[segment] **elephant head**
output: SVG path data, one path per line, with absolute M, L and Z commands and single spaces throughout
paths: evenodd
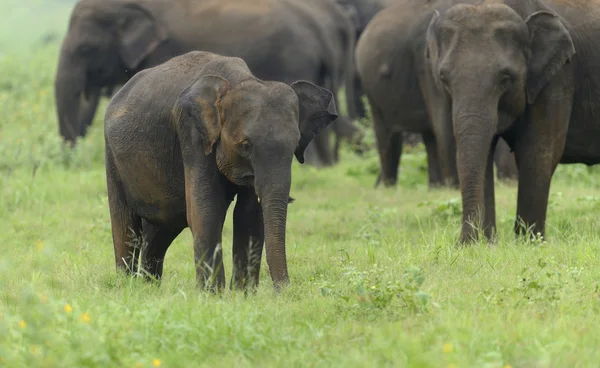
M 144 6 L 136 3 L 111 0 L 82 0 L 74 7 L 66 35 L 63 41 L 55 81 L 55 96 L 60 134 L 67 141 L 73 143 L 77 138 L 85 135 L 87 127 L 93 119 L 102 89 L 123 83 L 140 68 L 141 63 L 166 39 L 166 31 L 156 19 L 150 10 Z
M 501 4 L 484 4 L 478 5 L 457 4 L 440 13 L 435 11 L 427 28 L 425 55 L 432 78 L 443 96 L 444 107 L 451 119 L 457 146 L 457 163 L 463 202 L 463 222 L 461 241 L 466 243 L 477 237 L 477 231 L 472 225 L 473 220 L 479 228 L 484 212 L 484 183 L 491 145 L 497 135 L 509 129 L 516 119 L 523 114 L 528 104 L 534 104 L 540 92 L 574 55 L 575 49 L 569 32 L 556 14 L 545 10 L 535 12 L 526 17 L 521 16 L 511 7 Z
M 234 184 L 253 187 L 263 211 L 266 256 L 273 281 L 277 287 L 288 282 L 285 248 L 285 231 L 291 179 L 291 165 L 293 154 L 300 163 L 304 163 L 304 151 L 312 139 L 338 116 L 333 93 L 306 81 L 297 81 L 289 86 L 278 82 L 266 82 L 250 79 L 233 86 L 224 78 L 213 75 L 203 77 L 182 92 L 177 102 L 181 115 L 181 121 L 188 121 L 182 126 L 191 126 L 193 141 L 198 145 L 196 154 L 215 154 L 218 170 Z

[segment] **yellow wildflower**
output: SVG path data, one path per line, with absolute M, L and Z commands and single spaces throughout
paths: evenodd
M 44 247 L 44 242 L 40 240 L 39 239 L 36 243 L 36 248 L 38 252 L 39 252 L 43 251 Z
M 153 359 L 152 361 L 152 365 L 155 367 L 160 367 L 161 363 L 162 362 L 158 359 Z
M 23 320 L 22 319 L 19 323 L 20 328 L 22 329 L 26 328 L 27 325 L 25 321 Z
M 443 345 L 443 352 L 446 353 L 451 353 L 453 350 L 453 345 L 451 343 L 447 343 Z
M 67 313 L 71 313 L 73 309 L 72 308 L 70 304 L 65 304 L 64 309 L 65 312 Z
M 447 368 L 457 368 L 457 365 L 452 363 L 453 364 L 448 364 Z
M 91 320 L 91 316 L 86 312 L 85 312 L 81 314 L 80 318 L 83 323 L 89 323 Z
M 511 368 L 513 367 L 509 364 L 507 364 L 503 366 L 505 367 L 503 368 Z

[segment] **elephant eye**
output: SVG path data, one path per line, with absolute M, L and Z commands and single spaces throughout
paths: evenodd
M 446 69 L 441 69 L 439 73 L 439 77 L 442 84 L 445 89 L 448 89 L 449 82 L 448 81 L 448 73 Z
M 500 85 L 503 89 L 507 89 L 511 86 L 514 79 L 513 75 L 511 72 L 507 71 L 502 71 L 500 74 Z
M 237 144 L 237 147 L 241 155 L 248 158 L 251 154 L 251 152 L 252 146 L 250 142 L 246 140 L 244 140 Z

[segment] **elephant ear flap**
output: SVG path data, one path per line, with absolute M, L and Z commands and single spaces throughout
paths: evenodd
M 229 88 L 230 84 L 226 79 L 215 75 L 208 75 L 201 78 L 191 86 L 185 89 L 178 98 L 177 105 L 180 110 L 180 122 L 189 126 L 193 126 L 199 133 L 199 135 L 192 134 L 192 136 L 198 136 L 204 152 L 206 156 L 211 153 L 215 144 L 220 136 L 222 124 L 222 114 L 220 114 L 220 100 Z
M 167 37 L 167 33 L 163 26 L 159 24 L 155 18 L 148 10 L 137 4 L 132 3 L 124 6 L 120 13 L 120 18 L 118 24 L 119 44 L 121 56 L 126 66 L 131 69 L 137 68 L 143 60 L 151 54 Z
M 573 41 L 568 31 L 560 20 L 556 14 L 546 11 L 538 11 L 528 16 L 525 21 L 529 28 L 530 40 L 530 53 L 528 61 L 528 71 L 526 91 L 528 104 L 532 104 L 535 101 L 539 93 L 550 81 L 570 59 L 576 52 L 574 46 Z
M 306 81 L 296 81 L 290 85 L 297 95 L 299 102 L 299 130 L 301 135 L 298 146 L 295 152 L 295 156 L 300 163 L 304 163 L 304 152 L 307 146 L 318 133 L 337 118 L 338 114 L 333 94 L 328 90 L 315 85 Z

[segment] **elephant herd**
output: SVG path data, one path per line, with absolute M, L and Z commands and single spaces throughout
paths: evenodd
M 153 278 L 161 278 L 165 253 L 173 240 L 186 226 L 192 230 L 197 279 L 200 285 L 217 290 L 225 285 L 222 255 L 222 229 L 227 210 L 235 196 L 232 288 L 253 288 L 257 286 L 264 243 L 272 280 L 277 290 L 289 282 L 285 249 L 286 218 L 290 192 L 292 159 L 318 166 L 334 165 L 339 159 L 339 143 L 344 138 L 360 149 L 363 133 L 354 121 L 367 115 L 362 96 L 369 102 L 380 160 L 379 184 L 395 186 L 405 133 L 420 134 L 426 149 L 430 187 L 449 185 L 461 189 L 463 216 L 460 243 L 477 241 L 480 230 L 490 242 L 496 239 L 494 164 L 500 178 L 518 178 L 516 234 L 544 234 L 550 184 L 558 163 L 598 164 L 600 155 L 600 43 L 600 0 L 81 0 L 75 5 L 61 49 L 55 84 L 55 93 L 60 135 L 71 145 L 86 134 L 102 95 L 112 97 L 105 115 L 106 172 L 116 267 L 130 272 L 139 265 Z M 337 112 L 343 86 L 348 115 Z M 133 235 L 144 240 L 141 246 L 129 238 Z

